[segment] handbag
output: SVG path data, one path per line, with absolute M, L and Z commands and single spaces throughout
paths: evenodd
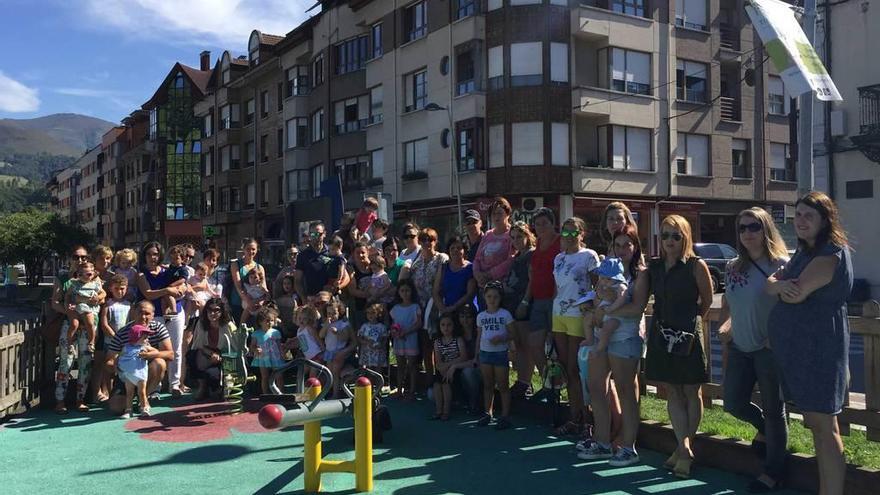
M 658 334 L 663 340 L 663 346 L 668 354 L 680 357 L 688 357 L 692 353 L 697 336 L 695 331 L 690 331 L 677 329 L 663 321 L 658 321 L 657 326 Z M 665 294 L 665 282 L 666 276 L 660 277 L 661 289 Z M 688 260 L 688 266 L 692 264 L 694 257 Z M 661 306 L 661 314 L 665 314 L 664 308 Z M 691 273 L 693 273 L 693 266 L 691 266 Z M 665 297 L 663 305 L 665 308 Z

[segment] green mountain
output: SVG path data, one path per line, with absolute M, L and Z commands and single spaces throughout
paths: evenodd
M 35 154 L 42 152 L 55 155 L 79 156 L 88 149 L 99 143 L 103 134 L 116 124 L 104 120 L 84 115 L 64 113 L 50 115 L 32 119 L 0 119 L 0 149 L 16 153 Z

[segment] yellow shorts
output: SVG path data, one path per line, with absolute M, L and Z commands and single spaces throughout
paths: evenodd
M 583 325 L 584 317 L 580 316 L 563 316 L 554 314 L 552 317 L 552 333 L 562 333 L 574 337 L 583 338 L 584 336 Z

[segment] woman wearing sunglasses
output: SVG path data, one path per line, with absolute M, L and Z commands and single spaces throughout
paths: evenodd
M 557 430 L 557 435 L 577 435 L 582 432 L 585 419 L 585 405 L 578 370 L 577 355 L 581 343 L 584 339 L 583 324 L 584 318 L 578 305 L 573 304 L 592 290 L 595 276 L 592 272 L 599 266 L 599 260 L 596 252 L 585 247 L 586 224 L 580 217 L 571 217 L 562 224 L 561 235 L 561 251 L 555 258 L 553 271 L 556 287 L 552 317 L 552 332 L 559 360 L 566 371 L 571 420 Z
M 213 395 L 219 393 L 221 384 L 222 354 L 236 349 L 228 349 L 229 344 L 234 345 L 238 339 L 234 338 L 236 327 L 230 316 L 227 306 L 220 298 L 212 298 L 207 301 L 194 329 L 192 339 L 185 353 L 189 376 L 195 379 L 197 383 L 196 400 L 203 400 L 209 392 Z
M 722 300 L 721 324 L 718 331 L 722 344 L 727 346 L 727 357 L 724 378 L 724 409 L 734 416 L 753 425 L 758 432 L 751 444 L 764 461 L 763 473 L 747 487 L 750 492 L 762 492 L 777 488 L 783 477 L 787 440 L 787 429 L 784 405 L 780 393 L 780 382 L 773 354 L 768 345 L 768 317 L 778 298 L 766 293 L 767 278 L 778 271 L 787 261 L 786 247 L 769 213 L 757 206 L 739 212 L 737 220 L 737 245 L 739 256 L 728 264 L 725 277 L 725 294 Z M 761 408 L 750 400 L 756 382 L 761 393 Z
M 411 265 L 419 256 L 421 249 L 420 243 L 418 242 L 419 230 L 418 226 L 410 223 L 404 226 L 402 238 L 404 245 L 404 250 L 399 252 L 399 257 L 409 264 Z
M 419 303 L 423 305 L 423 315 L 428 302 L 432 298 L 435 280 L 440 270 L 449 260 L 449 255 L 437 251 L 438 234 L 433 228 L 424 228 L 419 232 L 418 239 L 421 246 L 420 254 L 412 264 L 409 272 L 417 290 Z M 420 347 L 427 376 L 432 377 L 434 372 L 433 353 L 433 337 L 437 330 L 434 324 L 437 320 L 437 305 L 432 305 L 429 328 L 423 329 L 419 332 Z
M 646 379 L 664 383 L 668 398 L 667 408 L 678 443 L 677 448 L 664 464 L 680 478 L 689 478 L 693 455 L 691 445 L 703 415 L 701 385 L 708 381 L 707 363 L 703 347 L 702 322 L 712 305 L 713 289 L 707 265 L 694 254 L 691 230 L 688 220 L 678 215 L 669 215 L 661 223 L 660 257 L 651 260 L 649 267 L 651 292 L 654 296 L 653 321 L 649 331 L 646 361 Z

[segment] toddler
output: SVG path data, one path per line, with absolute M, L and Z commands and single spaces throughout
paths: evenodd
M 280 349 L 281 333 L 274 326 L 278 315 L 275 309 L 264 305 L 255 312 L 256 329 L 252 335 L 249 350 L 254 357 L 250 366 L 260 369 L 262 394 L 268 394 L 270 376 L 273 371 L 283 366 L 285 362 L 282 358 Z M 275 384 L 279 389 L 283 387 L 282 375 L 277 373 Z
M 613 333 L 620 327 L 620 320 L 607 314 L 612 312 L 624 305 L 626 301 L 627 284 L 624 274 L 624 268 L 620 259 L 608 257 L 602 261 L 596 272 L 599 277 L 597 285 L 596 294 L 599 300 L 598 308 L 602 308 L 606 313 L 602 320 L 593 322 L 593 326 L 598 329 L 598 340 L 595 344 L 594 352 L 600 353 L 606 350 Z M 593 331 L 586 331 L 585 336 L 586 345 L 594 345 Z
M 170 264 L 169 264 L 167 277 L 168 283 L 167 287 L 177 287 L 186 284 L 189 274 L 184 258 L 186 254 L 186 249 L 181 245 L 171 246 L 168 253 Z M 168 295 L 161 298 L 161 305 L 164 317 L 174 317 L 177 313 L 177 301 L 174 296 Z
M 150 406 L 146 390 L 146 384 L 148 377 L 148 364 L 145 358 L 140 357 L 140 353 L 150 348 L 148 338 L 154 332 L 147 326 L 138 324 L 132 326 L 128 334 L 128 342 L 123 348 L 118 359 L 119 377 L 125 382 L 126 396 L 126 406 L 122 418 L 127 419 L 131 417 L 134 394 L 137 393 L 142 416 L 150 416 Z
M 354 225 L 359 233 L 367 233 L 372 225 L 378 218 L 377 212 L 379 207 L 379 204 L 376 198 L 372 197 L 365 198 L 361 208 L 357 212 L 354 222 Z
M 328 278 L 336 281 L 331 288 L 334 294 L 339 292 L 339 283 L 344 280 L 345 272 L 346 259 L 343 254 L 344 242 L 342 238 L 338 236 L 333 236 L 328 246 L 328 254 L 331 259 L 328 266 Z
M 324 362 L 323 355 L 324 350 L 321 344 L 318 328 L 320 314 L 316 308 L 310 305 L 306 305 L 299 308 L 296 314 L 297 320 L 299 327 L 297 331 L 297 341 L 298 347 L 305 358 L 311 360 L 322 363 Z M 313 377 L 315 373 L 313 369 L 312 372 Z
M 137 287 L 137 277 L 138 273 L 135 267 L 137 263 L 137 254 L 133 249 L 127 248 L 117 252 L 114 261 L 115 264 L 114 273 L 125 277 L 127 281 L 127 291 L 124 297 L 130 301 L 134 301 L 135 297 L 135 291 Z
M 208 275 L 209 267 L 205 262 L 199 262 L 195 268 L 195 274 L 190 277 L 187 281 L 189 287 L 189 291 L 187 295 L 187 314 L 195 314 L 202 309 L 207 301 L 212 298 L 220 297 L 219 293 L 214 291 L 208 282 Z
M 269 293 L 266 287 L 261 271 L 255 268 L 248 272 L 247 278 L 243 285 L 246 293 L 251 300 L 250 304 L 243 304 L 242 316 L 240 321 L 244 323 L 248 321 L 251 315 L 255 314 L 269 299 Z
M 391 289 L 392 285 L 389 275 L 385 272 L 386 262 L 382 256 L 375 255 L 370 258 L 369 267 L 372 273 L 366 290 L 368 294 L 367 303 L 376 303 L 389 304 L 394 301 L 394 293 Z
M 319 337 L 323 341 L 325 350 L 322 358 L 330 369 L 334 379 L 334 394 L 338 394 L 339 390 L 341 372 L 345 364 L 345 356 L 340 352 L 347 347 L 352 337 L 349 323 L 343 317 L 345 313 L 345 306 L 340 301 L 333 301 L 326 306 L 324 323 L 319 333 Z
M 102 282 L 97 276 L 94 268 L 94 264 L 89 262 L 78 270 L 77 279 L 72 279 L 67 294 L 68 305 L 73 305 L 78 317 L 69 317 L 68 342 L 74 342 L 74 338 L 78 331 L 84 331 L 88 339 L 88 350 L 94 354 L 97 331 L 97 319 L 101 304 L 93 304 L 89 302 L 94 298 L 103 299 L 106 295 L 102 287 Z
M 282 278 L 281 289 L 281 294 L 275 300 L 278 307 L 282 324 L 282 333 L 285 338 L 292 337 L 295 333 L 296 328 L 294 324 L 293 314 L 297 307 L 297 301 L 295 291 L 295 279 L 291 274 Z
M 109 297 L 101 308 L 99 322 L 102 331 L 106 342 L 110 342 L 117 332 L 127 324 L 132 303 L 127 298 L 129 285 L 126 276 L 117 273 L 107 283 Z M 111 373 L 103 373 L 98 393 L 98 401 L 100 402 L 109 398 Z
M 359 364 L 382 374 L 382 367 L 388 367 L 388 344 L 389 332 L 387 326 L 382 322 L 384 315 L 384 308 L 382 304 L 375 303 L 368 306 L 365 311 L 367 321 L 360 328 L 357 334 L 359 346 Z

